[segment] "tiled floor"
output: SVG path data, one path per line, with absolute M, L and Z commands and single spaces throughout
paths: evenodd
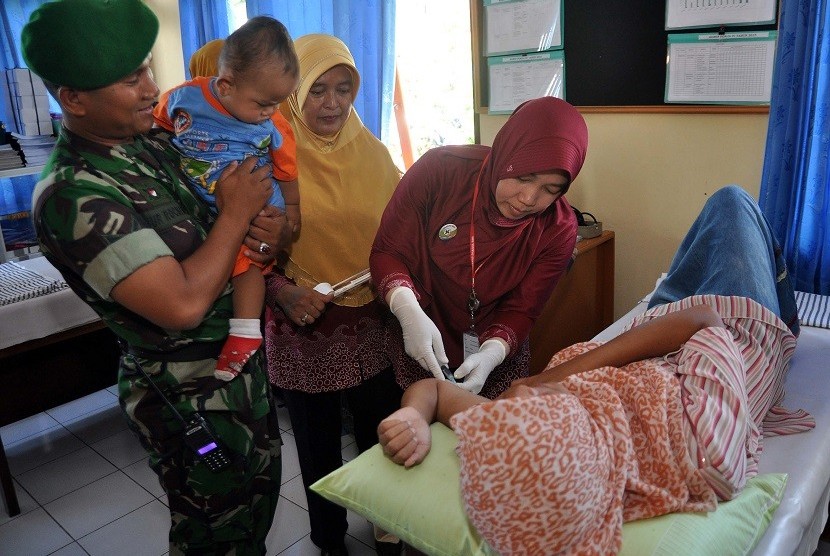
M 10 519 L 4 503 L 0 502 L 0 555 L 31 556 L 52 554 L 58 556 L 125 554 L 159 556 L 168 553 L 167 535 L 169 519 L 165 496 L 154 473 L 148 468 L 146 454 L 127 427 L 119 408 L 113 387 L 4 427 L 0 428 L 21 507 L 21 514 Z M 272 528 L 267 539 L 268 555 L 315 556 L 320 553 L 310 540 L 306 498 L 302 486 L 294 439 L 287 410 L 279 408 L 279 418 L 284 440 L 281 496 Z M 349 535 L 345 541 L 351 555 L 374 555 L 372 528 L 364 518 L 349 512 Z M 343 460 L 354 458 L 357 452 L 352 436 L 343 436 Z

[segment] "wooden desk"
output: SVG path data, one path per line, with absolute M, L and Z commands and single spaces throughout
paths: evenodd
M 99 321 L 0 350 L 0 379 L 4 385 L 0 393 L 0 426 L 8 424 L 116 384 L 120 351 L 115 335 Z
M 577 256 L 571 268 L 560 280 L 530 334 L 530 347 L 531 351 L 530 372 L 536 374 L 544 369 L 553 354 L 565 347 L 577 342 L 589 340 L 613 322 L 614 292 L 614 231 L 605 231 L 598 237 L 577 242 Z
M 112 385 L 116 382 L 119 350 L 114 336 L 103 324 L 94 311 L 69 289 L 65 288 L 42 295 L 0 306 L 0 379 L 4 387 L 0 390 L 0 426 L 10 423 Z M 60 274 L 43 256 L 16 263 L 6 263 L 6 276 L 15 276 L 18 268 L 22 267 L 20 274 L 33 272 L 47 279 L 61 279 Z
M 71 290 L 63 289 L 49 294 L 3 306 L 0 317 L 0 381 L 4 385 L 0 390 L 0 426 L 5 425 L 110 386 L 116 383 L 120 351 L 115 336 Z M 0 481 L 10 517 L 18 514 L 20 510 L 2 442 L 0 437 Z M 42 258 L 23 262 L 27 269 L 49 277 L 59 277 L 57 271 Z
M 4 385 L 0 392 L 0 425 L 5 425 L 110 386 L 116 383 L 120 350 L 114 334 L 98 321 L 0 350 L 0 379 Z M 10 517 L 17 515 L 20 510 L 3 445 L 0 437 L 0 483 Z

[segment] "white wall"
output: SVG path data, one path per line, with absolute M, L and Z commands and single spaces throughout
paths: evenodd
M 149 6 L 159 19 L 160 25 L 157 41 L 151 51 L 153 56 L 151 64 L 155 79 L 162 92 L 169 89 L 185 80 L 178 2 L 171 0 L 145 0 L 145 3 Z

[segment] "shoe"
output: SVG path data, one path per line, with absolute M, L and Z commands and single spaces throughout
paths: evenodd
M 403 542 L 399 541 L 395 543 L 387 542 L 381 542 L 376 540 L 375 543 L 376 553 L 380 556 L 400 556 L 403 552 Z
M 345 544 L 335 548 L 325 549 L 321 549 L 320 556 L 348 556 L 348 551 Z

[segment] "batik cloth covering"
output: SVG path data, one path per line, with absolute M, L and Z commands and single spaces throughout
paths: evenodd
M 555 394 L 499 400 L 478 405 L 454 416 L 451 423 L 460 440 L 457 449 L 460 459 L 462 497 L 470 520 L 489 545 L 502 555 L 547 554 L 573 554 L 606 555 L 620 551 L 624 510 L 631 500 L 640 505 L 640 518 L 675 511 L 708 511 L 715 508 L 716 497 L 704 480 L 696 474 L 683 434 L 679 384 L 671 374 L 652 365 L 641 365 L 636 369 L 600 369 L 572 376 L 564 383 L 571 394 Z M 553 361 L 563 361 L 590 347 L 579 343 L 555 356 Z M 628 411 L 637 416 L 629 420 Z
M 747 479 L 756 474 L 764 434 L 787 434 L 815 427 L 812 417 L 802 411 L 789 412 L 776 405 L 783 397 L 783 381 L 796 340 L 782 320 L 754 301 L 740 297 L 698 296 L 654 309 L 633 324 L 702 303 L 712 306 L 722 317 L 725 327 L 711 327 L 698 331 L 674 354 L 627 364 L 621 368 L 604 367 L 568 377 L 562 384 L 571 394 L 550 394 L 526 398 L 515 398 L 482 404 L 453 417 L 452 424 L 459 438 L 462 494 L 471 521 L 490 545 L 502 554 L 610 554 L 620 550 L 622 523 L 678 511 L 712 511 L 718 499 L 729 500 L 742 490 Z M 555 366 L 600 345 L 582 342 L 556 353 L 548 366 Z

